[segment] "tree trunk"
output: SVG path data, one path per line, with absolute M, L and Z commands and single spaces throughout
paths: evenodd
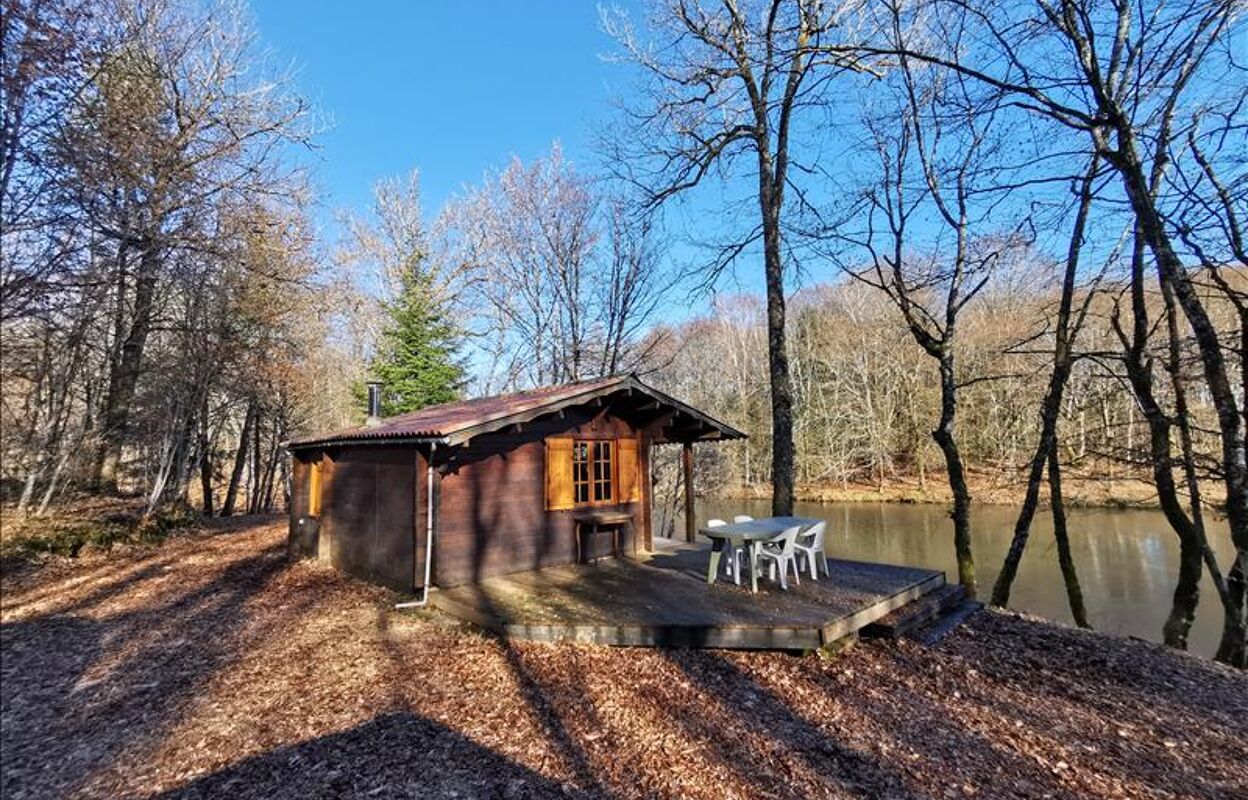
M 1073 366 L 1073 349 L 1083 317 L 1082 312 L 1072 325 L 1072 311 L 1078 269 L 1087 220 L 1093 198 L 1093 185 L 1099 166 L 1099 159 L 1093 158 L 1081 184 L 1079 196 L 1080 201 L 1073 225 L 1066 258 L 1056 327 L 1053 365 L 1047 391 L 1041 406 L 1041 436 L 1030 462 L 1026 494 L 1015 527 L 1011 543 L 993 591 L 992 605 L 1007 606 L 1012 585 L 1028 539 L 1036 508 L 1046 459 L 1052 464 L 1057 461 L 1056 446 L 1056 429 L 1065 391 Z M 1052 486 L 1052 469 L 1050 465 L 1050 482 Z
M 953 508 L 951 516 L 954 524 L 954 539 L 959 581 L 966 591 L 968 598 L 974 599 L 977 592 L 970 528 L 971 520 L 971 496 L 966 480 L 963 461 L 957 444 L 955 430 L 957 400 L 952 355 L 947 352 L 940 358 L 941 392 L 941 414 L 939 426 L 931 433 L 945 458 L 949 484 L 953 495 Z
M 1056 455 L 1050 453 L 1056 448 L 1056 428 L 1066 381 L 1070 373 L 1069 365 L 1055 366 L 1050 378 L 1049 389 L 1042 403 L 1040 440 L 1029 464 L 1028 480 L 1024 500 L 1016 522 L 1011 542 L 993 590 L 991 602 L 996 606 L 1008 606 L 1010 592 L 1029 537 L 1030 530 L 1039 501 L 1039 490 L 1043 479 L 1046 460 L 1051 462 L 1056 459 Z
M 1187 638 L 1199 599 L 1199 585 L 1203 557 L 1197 532 L 1182 506 L 1172 472 L 1171 433 L 1171 421 L 1157 403 L 1153 393 L 1151 373 L 1138 354 L 1132 354 L 1127 359 L 1127 372 L 1148 428 L 1150 445 L 1149 458 L 1154 483 L 1162 511 L 1180 539 L 1180 562 L 1178 580 L 1174 592 L 1172 608 L 1163 629 L 1163 640 L 1167 645 L 1186 650 Z
M 66 448 L 62 453 L 51 475 L 36 513 L 37 517 L 45 515 L 60 485 L 60 479 L 70 459 L 72 450 Z
M 1193 437 L 1187 395 L 1187 388 L 1182 374 L 1181 343 L 1177 314 L 1173 294 L 1168 284 L 1162 284 L 1162 292 L 1167 318 L 1169 360 L 1167 366 L 1170 376 L 1175 405 L 1174 425 L 1178 427 L 1184 480 L 1188 492 L 1189 514 L 1193 542 L 1186 547 L 1196 547 L 1216 590 L 1224 611 L 1223 633 L 1216 658 L 1243 667 L 1245 626 L 1242 613 L 1242 604 L 1235 598 L 1221 572 L 1215 555 L 1209 544 L 1203 513 L 1203 502 L 1196 462 L 1196 449 Z M 1190 556 L 1184 553 L 1181 544 L 1181 569 L 1187 569 L 1186 560 Z M 1175 626 L 1183 625 L 1182 619 L 1175 619 Z
M 1244 669 L 1248 667 L 1248 622 L 1244 615 L 1245 588 L 1248 583 L 1248 553 L 1240 551 L 1227 575 L 1227 597 L 1222 638 L 1215 655 L 1216 660 Z
M 145 514 L 150 514 L 163 504 L 164 499 L 171 476 L 176 469 L 176 462 L 179 456 L 180 443 L 177 441 L 178 433 L 166 433 L 160 452 L 160 460 L 157 466 L 156 473 L 152 480 Z
M 1248 547 L 1244 547 L 1242 541 L 1236 540 L 1236 556 L 1227 574 L 1223 637 L 1216 654 L 1216 659 L 1243 669 L 1248 668 Z M 1241 326 L 1240 347 L 1240 369 L 1244 448 L 1248 452 L 1248 312 L 1242 302 L 1236 302 Z
M 251 467 L 249 473 L 247 505 L 248 513 L 253 514 L 259 513 L 260 508 L 262 475 L 261 446 L 262 416 L 258 407 L 252 431 L 251 456 Z
M 793 514 L 794 491 L 794 456 L 792 402 L 792 386 L 786 344 L 786 302 L 784 289 L 779 206 L 767 185 L 769 178 L 765 174 L 759 178 L 765 184 L 760 190 L 760 205 L 763 217 L 767 310 L 768 353 L 772 419 L 772 482 L 773 486 L 772 513 L 776 516 L 789 516 Z
M 693 453 L 691 443 L 685 441 L 682 445 L 682 462 L 683 490 L 685 501 L 685 537 L 687 542 L 693 543 L 696 539 L 695 504 L 695 496 L 693 484 Z
M 269 456 L 266 464 L 263 484 L 262 497 L 260 504 L 260 512 L 267 514 L 272 513 L 273 509 L 275 480 L 279 461 L 279 448 L 276 441 L 272 441 L 268 449 Z M 277 439 L 274 435 L 271 439 Z
M 18 516 L 26 516 L 38 482 L 45 467 L 45 457 L 42 453 L 38 455 L 36 465 L 29 471 L 15 510 Z
M 1118 147 L 1111 160 L 1119 172 L 1140 233 L 1153 255 L 1161 282 L 1169 285 L 1190 326 L 1200 352 L 1206 386 L 1217 412 L 1221 444 L 1221 466 L 1226 489 L 1226 514 L 1239 564 L 1248 557 L 1248 461 L 1245 431 L 1241 429 L 1242 418 L 1229 376 L 1221 339 L 1200 298 L 1183 263 L 1175 251 L 1140 162 L 1133 133 L 1129 128 L 1120 127 L 1118 131 Z M 1229 588 L 1239 616 L 1243 617 L 1246 597 L 1243 580 L 1237 578 Z
M 213 469 L 207 394 L 206 392 L 201 406 L 198 449 L 199 453 L 199 467 L 203 512 L 204 516 L 211 516 L 214 512 Z
M 248 402 L 234 463 L 224 502 L 221 509 L 220 516 L 225 517 L 233 514 L 237 499 L 238 491 L 247 460 L 248 447 L 257 409 L 257 402 L 252 398 Z
M 1150 368 L 1143 360 L 1142 350 L 1129 354 L 1126 360 L 1127 375 L 1138 401 L 1149 432 L 1149 460 L 1161 510 L 1180 539 L 1180 562 L 1178 579 L 1173 596 L 1172 608 L 1163 629 L 1163 641 L 1170 646 L 1186 650 L 1187 638 L 1199 599 L 1199 582 L 1202 569 L 1202 555 L 1197 534 L 1180 501 L 1172 470 L 1171 435 L 1171 420 L 1159 406 L 1153 392 Z
M 275 414 L 272 422 L 265 449 L 266 454 L 258 510 L 262 513 L 272 513 L 274 482 L 279 461 L 280 441 L 278 418 Z
M 1048 453 L 1050 500 L 1053 516 L 1054 532 L 1057 545 L 1059 565 L 1061 570 L 1073 619 L 1080 628 L 1092 628 L 1089 623 L 1075 564 L 1071 550 L 1061 484 L 1061 475 L 1056 437 L 1050 441 Z
M 1132 331 L 1129 338 L 1114 316 L 1113 324 L 1125 350 L 1123 362 L 1128 379 L 1148 429 L 1149 439 L 1148 459 L 1161 510 L 1180 539 L 1180 565 L 1170 613 L 1163 627 L 1163 641 L 1169 646 L 1186 649 L 1187 636 L 1199 599 L 1199 582 L 1201 570 L 1201 554 L 1196 532 L 1182 505 L 1174 479 L 1171 446 L 1172 421 L 1157 401 L 1153 385 L 1153 361 L 1148 349 L 1150 327 L 1144 280 L 1145 239 L 1137 224 L 1131 264 L 1131 283 Z
M 134 315 L 122 344 L 118 360 L 110 366 L 109 382 L 102 415 L 101 440 L 96 460 L 96 482 L 100 492 L 117 493 L 119 465 L 129 423 L 130 413 L 141 369 L 146 341 L 151 329 L 160 258 L 160 251 L 154 243 L 147 243 L 139 261 L 139 271 L 135 282 Z M 119 303 L 124 303 L 124 297 L 119 299 Z
M 1180 538 L 1180 555 L 1178 579 L 1174 592 L 1171 610 L 1163 627 L 1163 641 L 1168 645 L 1184 651 L 1187 647 L 1188 634 L 1193 623 L 1199 600 L 1199 582 L 1203 570 L 1202 553 L 1194 535 L 1185 535 Z
M 172 497 L 178 503 L 186 504 L 193 466 L 198 458 L 195 448 L 196 431 L 198 426 L 197 404 L 193 404 L 187 413 L 179 433 L 178 448 L 175 453 L 173 490 Z

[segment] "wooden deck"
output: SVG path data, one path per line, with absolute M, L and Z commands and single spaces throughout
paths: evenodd
M 683 545 L 662 548 L 640 560 L 607 560 L 589 565 L 555 567 L 491 578 L 480 583 L 436 590 L 431 601 L 441 610 L 507 637 L 543 641 L 573 641 L 606 645 L 795 650 L 814 649 L 852 635 L 888 613 L 945 585 L 943 572 L 864 562 L 829 559 L 831 575 L 784 590 L 764 579 L 757 595 L 722 578 L 710 587 L 704 582 L 710 550 L 705 546 Z

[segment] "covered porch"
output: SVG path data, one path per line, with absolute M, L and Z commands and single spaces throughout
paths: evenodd
M 945 586 L 942 572 L 901 566 L 829 559 L 829 574 L 784 591 L 770 582 L 758 595 L 724 580 L 708 586 L 706 579 L 710 548 L 704 545 L 663 545 L 636 560 L 608 560 L 590 564 L 561 566 L 491 578 L 478 583 L 436 590 L 431 599 L 436 608 L 509 638 L 539 641 L 572 641 L 605 645 L 790 650 L 811 650 L 853 636 L 865 627 Z

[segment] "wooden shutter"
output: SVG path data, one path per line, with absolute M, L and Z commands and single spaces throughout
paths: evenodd
M 308 491 L 308 517 L 319 517 L 321 512 L 322 468 L 322 462 L 319 456 L 315 461 L 311 462 L 309 466 Z
M 638 441 L 632 438 L 618 440 L 616 449 L 618 462 L 618 487 L 617 496 L 620 503 L 636 502 L 640 500 L 640 486 L 638 452 Z
M 561 510 L 574 508 L 574 497 L 572 468 L 573 456 L 573 440 L 569 438 L 551 438 L 546 440 L 546 506 L 548 510 Z

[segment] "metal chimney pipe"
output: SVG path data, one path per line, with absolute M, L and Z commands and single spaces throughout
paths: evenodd
M 368 407 L 366 424 L 371 426 L 380 424 L 382 419 L 381 410 L 381 399 L 382 381 L 367 381 L 368 397 Z

